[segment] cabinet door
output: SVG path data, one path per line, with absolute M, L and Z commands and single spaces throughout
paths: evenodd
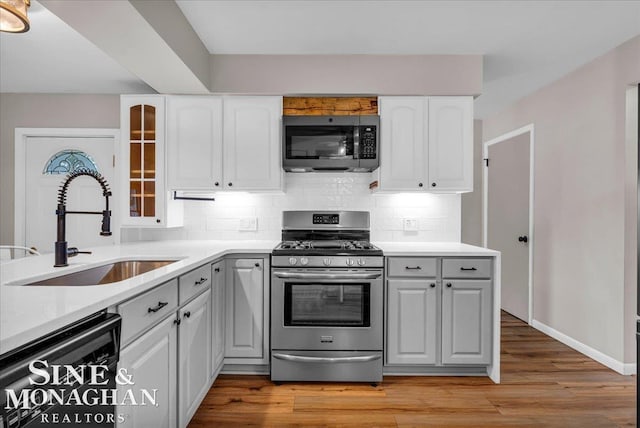
M 380 143 L 380 185 L 382 190 L 424 190 L 427 185 L 426 181 L 427 175 L 425 170 L 427 166 L 426 133 L 426 97 L 380 97 L 381 138 Z
M 234 358 L 238 357 L 263 358 L 263 336 L 264 332 L 263 313 L 263 302 L 264 284 L 262 266 L 263 259 L 229 259 L 227 267 L 226 296 L 226 323 L 225 346 L 225 357 Z
M 445 280 L 442 295 L 442 364 L 489 364 L 491 360 L 491 323 L 492 293 L 490 280 Z
M 282 173 L 281 162 L 281 133 L 282 97 L 255 97 L 235 96 L 225 98 L 224 103 L 224 187 L 230 190 L 281 190 Z
M 428 134 L 429 138 L 428 152 L 429 166 L 429 188 L 433 191 L 473 191 L 473 97 L 430 97 L 428 106 L 429 128 Z
M 167 220 L 164 206 L 165 202 L 164 151 L 165 137 L 164 133 L 165 101 L 162 96 L 121 96 L 122 162 L 123 180 L 122 185 L 123 205 L 122 225 L 129 226 L 167 226 Z
M 129 427 L 133 428 L 145 426 L 168 428 L 176 427 L 177 367 L 177 329 L 174 313 L 121 351 L 120 357 L 119 368 L 126 369 L 128 374 L 132 376 L 133 385 L 118 385 L 118 395 L 123 397 L 127 389 L 133 388 L 137 396 L 142 388 L 150 392 L 156 389 L 156 397 L 157 407 L 152 405 L 140 406 L 118 406 L 115 413 L 124 415 L 123 422 L 116 418 L 118 427 Z
M 225 271 L 224 267 L 225 263 L 222 261 L 212 264 L 212 292 L 211 290 L 212 303 L 212 375 L 216 375 L 223 364 L 225 351 L 224 347 L 225 341 L 225 309 L 224 291 L 225 289 Z
M 436 283 L 435 279 L 405 280 L 388 280 L 388 307 L 387 330 L 387 364 L 436 364 L 437 300 Z
M 211 96 L 169 96 L 167 100 L 167 153 L 168 185 L 169 189 L 209 190 L 222 188 L 222 98 Z
M 179 427 L 186 427 L 191 418 L 195 413 L 202 399 L 210 387 L 211 341 L 211 328 L 210 307 L 211 303 L 210 290 L 207 291 L 183 307 L 178 313 L 181 321 L 180 328 L 178 353 L 179 359 Z

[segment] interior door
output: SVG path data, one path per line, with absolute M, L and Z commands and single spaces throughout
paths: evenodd
M 501 252 L 502 277 L 501 308 L 528 323 L 529 317 L 529 215 L 530 151 L 530 131 L 488 146 L 489 166 L 488 171 L 487 247 Z
M 114 196 L 109 200 L 111 212 L 117 215 L 117 191 L 115 179 L 114 154 L 114 142 L 112 138 L 98 137 L 27 137 L 26 142 L 24 174 L 25 178 L 25 192 L 24 196 L 25 214 L 25 241 L 22 245 L 36 248 L 42 253 L 53 252 L 56 235 L 56 213 L 58 190 L 69 170 L 80 166 L 96 170 L 105 177 Z M 100 236 L 102 216 L 69 214 L 66 219 L 66 238 L 70 245 L 81 249 L 93 246 L 114 244 L 117 236 L 117 221 L 112 221 L 112 236 Z M 82 211 L 103 211 L 105 204 L 100 185 L 91 177 L 79 177 L 72 182 L 67 193 L 67 209 Z M 20 197 L 16 195 L 17 203 Z

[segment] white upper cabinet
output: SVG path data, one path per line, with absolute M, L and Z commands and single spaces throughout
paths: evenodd
M 224 188 L 230 190 L 280 190 L 282 186 L 281 149 L 281 134 L 282 96 L 234 96 L 225 98 L 224 103 L 224 125 L 223 144 L 224 168 Z
M 122 95 L 121 100 L 121 128 L 122 136 L 121 169 L 122 173 L 121 192 L 123 196 L 121 225 L 141 227 L 167 227 L 182 226 L 183 222 L 181 204 L 170 199 L 167 194 L 165 171 L 165 97 L 158 95 Z
M 374 174 L 378 182 L 378 190 L 385 191 L 465 192 L 473 190 L 473 98 L 469 96 L 441 97 L 399 97 L 379 97 L 381 121 L 381 158 L 380 167 Z
M 424 188 L 427 176 L 425 166 L 427 162 L 427 152 L 425 144 L 426 132 L 426 105 L 424 97 L 380 97 L 381 125 L 381 150 L 380 185 L 382 190 L 420 190 Z
M 168 96 L 167 101 L 167 153 L 168 185 L 170 189 L 191 190 L 204 190 L 221 189 L 223 181 L 222 148 L 222 98 L 214 96 Z
M 459 192 L 473 191 L 473 97 L 429 97 L 428 102 L 428 153 L 428 169 L 429 185 L 432 191 Z

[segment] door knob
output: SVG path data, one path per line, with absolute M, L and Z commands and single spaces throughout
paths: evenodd
M 528 241 L 528 237 L 526 236 L 519 236 L 518 239 L 519 242 L 527 243 Z

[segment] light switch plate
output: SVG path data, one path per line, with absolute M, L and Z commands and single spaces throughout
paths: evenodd
M 409 231 L 413 232 L 418 231 L 418 220 L 414 218 L 406 218 L 404 219 L 403 220 L 403 230 L 405 231 Z
M 245 217 L 239 219 L 239 231 L 257 231 L 257 217 Z

